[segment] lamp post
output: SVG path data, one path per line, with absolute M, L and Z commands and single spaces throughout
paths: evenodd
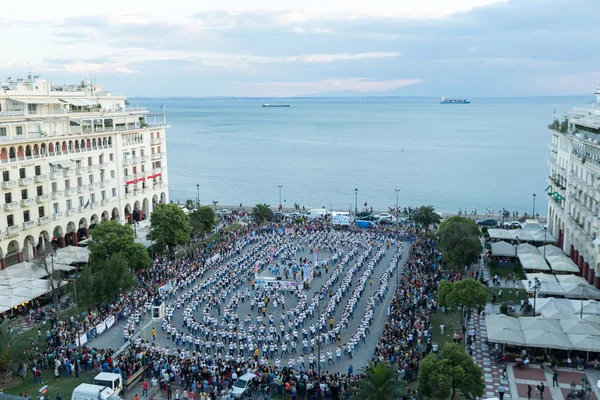
M 547 234 L 547 228 L 545 225 L 544 230 L 544 247 L 543 254 L 544 260 L 546 257 L 546 248 L 547 244 L 546 240 Z
M 396 234 L 398 230 L 398 226 L 399 208 L 399 203 L 398 198 L 400 189 L 395 189 L 396 195 Z
M 533 204 L 532 213 L 532 217 L 535 218 L 535 205 L 536 195 L 537 194 L 533 193 Z
M 318 352 L 317 356 L 318 374 L 319 379 L 318 379 L 320 382 L 321 366 L 321 322 L 320 301 L 320 290 L 317 290 L 317 301 L 318 323 L 318 329 L 317 348 Z
M 282 194 L 281 196 L 282 186 L 284 185 L 278 185 L 279 191 L 279 209 L 281 212 L 282 208 Z
M 136 221 L 133 225 L 134 225 L 134 237 L 135 239 L 139 238 L 137 236 L 137 228 L 139 224 L 140 223 Z
M 199 183 L 196 185 L 197 189 L 197 203 L 196 201 L 197 205 L 196 207 L 198 210 L 199 206 L 199 187 L 200 187 Z
M 541 283 L 537 277 L 535 278 L 534 279 L 534 287 L 533 285 L 534 293 L 534 300 L 533 315 L 535 318 L 536 314 L 536 303 L 537 293 L 540 289 L 541 287 Z
M 217 211 L 217 207 L 218 201 L 215 201 L 214 199 L 213 203 L 215 211 L 215 212 Z
M 357 210 L 357 196 L 358 190 L 359 189 L 355 188 L 355 217 L 356 217 L 358 213 Z
M 515 258 L 519 257 L 518 256 L 518 251 L 517 253 L 519 242 L 519 240 L 518 235 L 515 239 L 514 244 L 515 242 Z

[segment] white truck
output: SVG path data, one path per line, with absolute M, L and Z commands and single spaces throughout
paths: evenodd
M 75 388 L 72 394 L 71 400 L 121 400 L 119 396 L 111 389 L 105 386 L 94 385 L 92 384 L 83 383 Z
M 92 383 L 98 386 L 105 386 L 113 390 L 115 393 L 120 394 L 122 390 L 123 386 L 121 375 L 116 373 L 102 372 L 95 376 Z

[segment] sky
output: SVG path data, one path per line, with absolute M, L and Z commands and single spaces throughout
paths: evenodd
M 29 72 L 60 84 L 80 81 L 95 73 L 96 82 L 110 91 L 134 97 L 195 96 L 246 96 L 269 97 L 300 96 L 315 94 L 438 96 L 460 97 L 573 95 L 593 93 L 600 83 L 600 49 L 599 0 L 423 0 L 417 1 L 393 0 L 221 0 L 214 2 L 183 0 L 105 0 L 98 2 L 32 0 L 11 3 L 10 12 L 0 20 L 3 53 L 0 59 L 0 79 L 26 77 Z

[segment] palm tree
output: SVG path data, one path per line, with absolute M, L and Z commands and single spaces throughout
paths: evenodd
M 366 377 L 360 379 L 357 384 L 358 387 L 351 399 L 366 400 L 393 400 L 406 395 L 405 383 L 398 381 L 398 372 L 393 368 L 388 366 L 383 363 L 375 363 L 370 362 L 364 370 Z
M 34 348 L 34 344 L 33 340 L 29 339 L 24 335 L 16 333 L 16 330 L 10 331 L 8 324 L 8 319 L 5 319 L 0 326 L 0 383 L 6 383 L 10 382 L 14 368 L 19 364 L 27 361 L 29 359 L 27 352 Z
M 412 218 L 416 223 L 421 225 L 428 231 L 430 225 L 437 224 L 441 223 L 441 217 L 439 213 L 435 212 L 434 206 L 430 205 L 424 206 L 419 207 L 418 209 L 412 217 Z
M 255 219 L 261 224 L 266 220 L 270 220 L 273 216 L 273 212 L 268 204 L 258 204 L 253 208 L 252 215 L 254 219 Z

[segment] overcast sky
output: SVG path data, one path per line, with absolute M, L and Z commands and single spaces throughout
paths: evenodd
M 97 82 L 108 90 L 132 96 L 291 96 L 335 91 L 388 92 L 400 95 L 445 96 L 506 96 L 590 94 L 600 85 L 600 0 L 368 0 L 221 0 L 213 2 L 185 0 L 103 0 L 99 2 L 63 0 L 56 2 L 34 0 L 11 3 L 0 21 L 2 52 L 0 59 L 0 80 L 26 76 L 29 71 L 59 83 L 76 82 L 95 72 Z

